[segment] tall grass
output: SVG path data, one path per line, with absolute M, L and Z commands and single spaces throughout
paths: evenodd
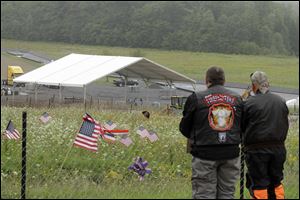
M 9 119 L 12 119 L 17 129 L 21 132 L 21 116 L 23 110 L 27 110 L 28 117 L 27 178 L 27 198 L 131 198 L 135 199 L 142 198 L 191 198 L 191 155 L 186 153 L 186 139 L 178 132 L 178 124 L 180 120 L 180 115 L 167 115 L 159 111 L 151 111 L 151 117 L 148 121 L 138 110 L 131 113 L 124 111 L 92 110 L 88 113 L 101 122 L 108 120 L 114 121 L 120 129 L 129 129 L 134 144 L 127 148 L 120 143 L 108 144 L 102 141 L 99 142 L 99 152 L 95 153 L 72 146 L 73 142 L 82 122 L 83 109 L 75 107 L 65 108 L 64 107 L 48 109 L 1 107 L 1 133 L 5 129 Z M 20 194 L 21 141 L 13 141 L 1 139 L 1 198 L 19 198 Z M 288 153 L 287 160 L 285 164 L 285 178 L 284 182 L 287 198 L 299 198 L 299 165 L 298 161 L 299 157 L 299 127 L 298 123 L 292 123 L 286 145 Z M 127 169 L 132 163 L 136 156 L 141 156 L 150 163 L 148 167 L 152 169 L 152 173 L 146 176 L 144 181 L 139 181 L 137 175 Z M 156 131 L 159 137 L 157 142 L 152 143 L 139 137 L 136 132 L 139 125 L 143 125 L 148 129 Z M 39 117 L 46 110 L 53 118 L 51 122 L 45 125 L 39 121 Z M 236 197 L 240 196 L 237 190 Z

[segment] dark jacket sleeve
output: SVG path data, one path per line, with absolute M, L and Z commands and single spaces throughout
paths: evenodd
M 193 124 L 193 118 L 194 112 L 196 109 L 197 102 L 197 98 L 195 92 L 188 97 L 184 107 L 183 114 L 183 116 L 180 123 L 179 127 L 180 131 L 185 137 L 190 138 L 191 134 L 191 132 Z

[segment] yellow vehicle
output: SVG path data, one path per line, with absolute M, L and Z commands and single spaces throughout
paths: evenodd
M 19 76 L 24 74 L 23 69 L 19 66 L 8 66 L 7 75 L 7 84 L 12 86 L 13 84 L 13 79 Z
M 13 86 L 13 79 L 19 76 L 24 74 L 23 69 L 19 66 L 8 66 L 7 71 L 7 78 L 6 80 L 2 80 L 2 84 L 5 85 L 9 86 Z M 16 86 L 22 86 L 25 84 L 19 84 Z
M 13 79 L 23 74 L 24 74 L 23 69 L 19 66 L 8 66 L 7 71 L 7 79 L 3 80 L 2 79 L 1 92 L 1 96 L 5 95 L 18 95 L 18 91 L 14 91 L 8 86 L 14 86 L 14 85 Z M 16 87 L 23 87 L 26 85 L 23 83 L 19 83 L 15 84 Z
M 171 107 L 177 109 L 183 109 L 184 107 L 184 105 L 187 99 L 187 97 L 181 96 L 171 96 Z

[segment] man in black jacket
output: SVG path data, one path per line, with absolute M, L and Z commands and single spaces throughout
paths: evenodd
M 283 168 L 286 157 L 286 150 L 284 144 L 287 134 L 289 126 L 288 119 L 288 109 L 286 105 L 285 100 L 269 91 L 269 83 L 266 74 L 260 71 L 257 71 L 250 76 L 252 84 L 252 89 L 255 95 L 248 98 L 244 105 L 243 110 L 242 128 L 243 132 L 245 151 L 245 158 L 248 170 L 246 176 L 247 180 L 246 185 L 252 197 L 259 199 L 284 199 L 284 190 L 281 182 L 283 179 Z
M 241 132 L 240 128 L 241 124 L 242 100 L 239 94 L 224 88 L 225 78 L 224 72 L 222 68 L 213 66 L 208 69 L 206 73 L 206 80 L 207 90 L 194 93 L 188 97 L 184 107 L 183 116 L 180 123 L 180 130 L 183 135 L 188 138 L 191 144 L 192 164 L 192 190 L 194 199 L 234 199 L 235 186 L 239 173 L 239 152 L 240 136 Z

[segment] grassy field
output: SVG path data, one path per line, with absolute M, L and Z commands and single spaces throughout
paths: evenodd
M 299 88 L 299 58 L 282 56 L 257 56 L 235 55 L 194 52 L 157 50 L 151 49 L 140 49 L 115 47 L 93 46 L 58 43 L 42 42 L 31 42 L 11 40 L 7 40 L 1 39 L 1 48 L 9 48 L 27 50 L 42 54 L 54 59 L 58 59 L 71 53 L 106 55 L 137 56 L 145 57 L 153 61 L 175 70 L 196 80 L 203 80 L 205 72 L 209 66 L 218 65 L 224 68 L 227 82 L 248 83 L 250 73 L 257 70 L 265 71 L 269 76 L 270 85 L 288 88 Z M 18 64 L 25 67 L 24 68 L 26 72 L 41 65 L 30 61 L 22 61 L 24 59 L 11 56 L 6 53 L 1 53 L 1 78 L 5 78 L 5 69 L 7 65 Z
M 83 108 L 76 107 L 64 108 L 18 108 L 1 106 L 1 134 L 11 118 L 19 132 L 22 126 L 21 117 L 23 109 L 28 111 L 27 136 L 28 140 L 27 153 L 27 198 L 127 198 L 131 199 L 156 198 L 191 198 L 191 155 L 186 153 L 186 139 L 178 132 L 178 124 L 180 120 L 180 115 L 167 115 L 158 110 L 150 110 L 151 116 L 150 121 L 143 117 L 140 110 L 133 111 L 132 113 L 124 111 L 102 110 L 92 109 L 87 111 L 97 120 L 103 122 L 110 119 L 116 123 L 120 129 L 129 129 L 131 137 L 134 143 L 128 148 L 118 142 L 114 144 L 108 144 L 102 141 L 99 142 L 99 152 L 95 153 L 76 147 L 71 147 L 82 122 Z M 13 141 L 1 139 L 1 198 L 19 198 L 20 194 L 21 141 Z M 299 121 L 291 122 L 289 133 L 286 144 L 287 148 L 287 159 L 284 172 L 285 177 L 284 181 L 286 198 L 299 198 Z M 148 167 L 152 169 L 152 173 L 146 176 L 144 181 L 139 181 L 137 175 L 127 169 L 132 163 L 133 159 L 139 155 L 149 162 Z M 153 143 L 142 139 L 136 134 L 136 130 L 141 124 L 148 129 L 156 131 L 159 137 L 158 141 Z M 53 117 L 52 121 L 45 125 L 39 121 L 39 117 L 45 110 Z M 236 197 L 240 196 L 237 189 Z M 249 198 L 247 190 L 245 194 Z

